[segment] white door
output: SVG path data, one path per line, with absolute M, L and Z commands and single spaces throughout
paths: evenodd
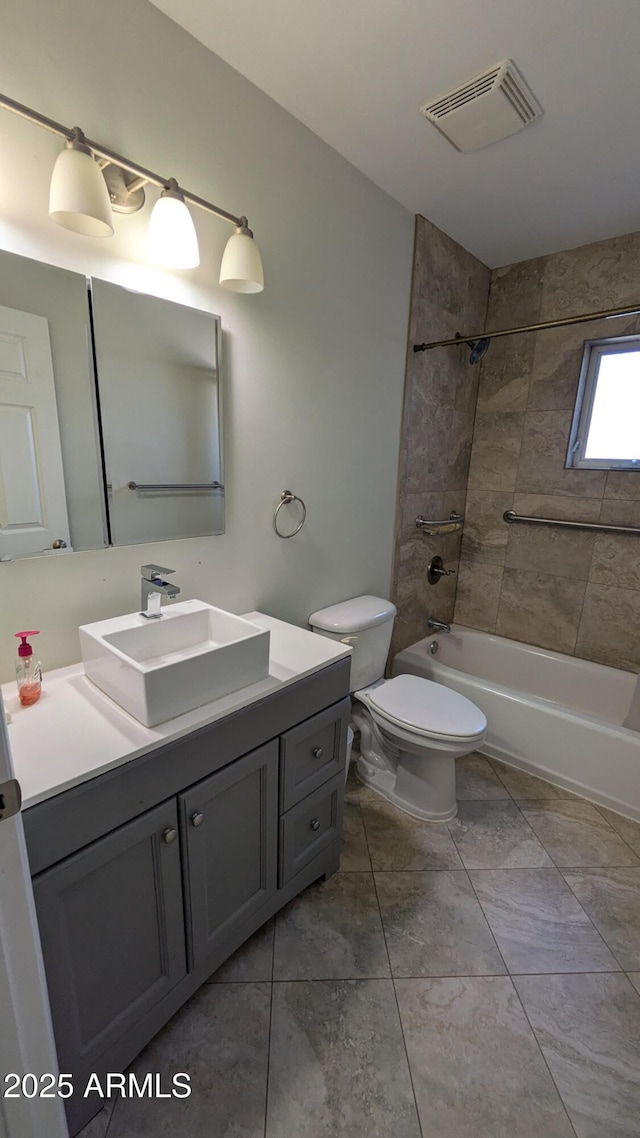
M 7 1074 L 57 1074 L 57 1063 L 44 973 L 21 817 L 19 813 L 0 820 L 0 1138 L 69 1138 L 62 1100 L 57 1098 L 4 1097 L 13 1080 L 6 1081 Z M 0 787 L 13 777 L 9 744 L 2 706 L 0 701 Z M 32 1093 L 29 1079 L 25 1088 Z M 4 795 L 3 810 L 9 799 Z
M 53 542 L 60 539 L 70 546 L 70 540 L 48 321 L 43 317 L 0 306 L 0 560 L 50 548 Z

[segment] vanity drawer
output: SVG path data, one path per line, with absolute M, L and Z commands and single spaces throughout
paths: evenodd
M 344 775 L 347 729 L 350 713 L 350 700 L 346 699 L 307 720 L 280 736 L 280 810 L 284 813 L 340 772 Z
M 280 856 L 279 887 L 283 886 L 335 841 L 339 838 L 342 826 L 344 775 L 342 769 L 338 775 L 284 815 L 280 821 Z

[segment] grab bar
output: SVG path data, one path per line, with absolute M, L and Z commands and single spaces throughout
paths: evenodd
M 217 481 L 209 483 L 179 484 L 140 484 L 130 480 L 127 484 L 128 489 L 141 492 L 170 491 L 212 491 L 216 489 L 224 489 L 224 485 Z
M 415 523 L 416 527 L 427 535 L 432 536 L 444 535 L 456 532 L 460 530 L 464 521 L 464 516 L 452 511 L 448 519 L 430 521 L 420 514 L 416 516 Z
M 503 515 L 504 521 L 509 524 L 519 523 L 532 524 L 539 524 L 557 527 L 562 527 L 585 530 L 623 534 L 640 535 L 640 527 L 630 526 L 618 526 L 610 524 L 589 522 L 574 521 L 541 517 L 518 515 L 514 510 L 506 510 Z

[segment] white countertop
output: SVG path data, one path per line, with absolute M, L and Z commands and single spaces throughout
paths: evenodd
M 82 664 L 76 664 L 44 674 L 41 699 L 34 706 L 24 708 L 18 703 L 16 683 L 5 684 L 1 689 L 5 707 L 12 717 L 8 730 L 15 776 L 21 784 L 24 809 L 170 742 L 174 741 L 239 709 L 250 705 L 351 654 L 349 646 L 257 612 L 241 614 L 270 632 L 270 654 L 269 677 L 150 729 L 142 725 L 95 687 L 85 675 Z

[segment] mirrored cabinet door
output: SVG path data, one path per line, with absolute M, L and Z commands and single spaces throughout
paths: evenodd
M 219 319 L 207 313 L 93 279 L 91 286 L 96 367 L 106 469 L 111 543 L 118 545 L 214 534 L 224 532 L 224 504 L 220 436 Z

